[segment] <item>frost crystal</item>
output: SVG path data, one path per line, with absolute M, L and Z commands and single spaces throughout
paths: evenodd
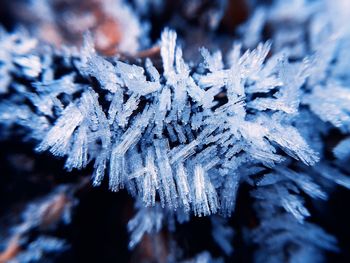
M 143 235 L 158 232 L 165 224 L 173 231 L 178 223 L 186 222 L 193 216 L 211 216 L 213 238 L 227 256 L 233 252 L 232 239 L 234 232 L 222 217 L 230 217 L 235 210 L 242 184 L 248 185 L 250 193 L 254 200 L 258 223 L 246 233 L 259 248 L 256 254 L 256 262 L 313 262 L 322 259 L 322 250 L 337 250 L 336 239 L 310 221 L 311 211 L 309 201 L 327 201 L 334 183 L 350 189 L 348 160 L 350 155 L 350 91 L 349 56 L 350 30 L 345 26 L 349 16 L 346 2 L 293 0 L 289 4 L 277 0 L 263 6 L 258 4 L 250 18 L 238 30 L 242 40 L 234 42 L 228 52 L 214 51 L 204 48 L 200 48 L 201 62 L 191 62 L 178 44 L 176 32 L 166 27 L 161 34 L 159 44 L 160 61 L 148 59 L 127 59 L 122 56 L 109 58 L 99 55 L 95 49 L 90 35 L 86 34 L 84 45 L 79 52 L 39 52 L 33 39 L 20 32 L 14 33 L 0 32 L 0 113 L 1 137 L 6 138 L 18 133 L 26 140 L 36 143 L 38 152 L 50 151 L 54 156 L 66 158 L 65 167 L 68 171 L 84 168 L 93 163 L 92 185 L 101 186 L 106 180 L 111 191 L 127 190 L 137 201 L 137 214 L 129 221 L 128 229 L 131 234 L 129 248 L 133 248 L 142 241 Z M 120 50 L 135 53 L 143 44 L 139 40 L 145 32 L 133 11 L 124 1 L 105 1 L 103 7 L 112 18 L 122 20 L 123 33 L 128 35 L 119 46 Z M 160 1 L 133 1 L 138 13 L 144 15 L 151 6 L 162 6 Z M 204 252 L 187 262 L 215 262 L 208 253 Z M 64 70 L 59 71 L 55 65 L 56 60 L 63 60 Z M 266 28 L 269 32 L 271 40 L 263 39 Z M 46 248 L 38 241 L 38 253 Z M 340 134 L 331 139 L 333 133 Z
M 98 93 L 91 88 L 72 83 L 74 76 L 64 76 L 58 80 L 35 84 L 38 90 L 56 96 L 67 91 L 58 89 L 57 85 L 66 84 L 72 88 L 69 94 L 83 90 L 80 98 L 74 99 L 70 96 L 69 105 L 62 109 L 60 116 L 37 147 L 38 151 L 50 150 L 56 156 L 67 156 L 66 169 L 82 168 L 95 158 L 94 186 L 101 184 L 107 168 L 110 189 L 115 191 L 135 181 L 141 199 L 147 206 L 155 204 L 155 196 L 159 194 L 162 207 L 174 209 L 180 207 L 188 212 L 192 211 L 197 215 L 209 215 L 221 210 L 223 214 L 230 215 L 234 209 L 235 197 L 239 183 L 236 170 L 246 163 L 251 162 L 271 167 L 286 158 L 277 153 L 277 147 L 292 157 L 310 165 L 314 164 L 318 159 L 317 155 L 307 144 L 294 126 L 288 120 L 288 114 L 295 114 L 299 101 L 300 87 L 305 79 L 305 63 L 276 62 L 276 58 L 267 59 L 271 43 L 260 44 L 255 50 L 247 51 L 241 56 L 239 45 L 235 45 L 229 56 L 230 67 L 225 68 L 221 53 L 210 54 L 209 50 L 201 49 L 205 62 L 204 67 L 208 69 L 208 73 L 192 75 L 190 68 L 183 59 L 181 48 L 176 45 L 176 32 L 166 29 L 161 36 L 161 51 L 164 73 L 163 80 L 150 60 L 146 60 L 145 68 L 118 61 L 108 61 L 96 54 L 88 38 L 82 51 L 83 58 L 78 68 L 82 74 L 96 78 L 102 88 L 110 95 L 109 106 L 106 108 L 100 104 Z M 228 103 L 222 105 L 214 97 L 223 93 L 226 87 Z M 227 184 L 222 182 L 214 183 L 211 175 L 219 173 L 226 178 Z M 271 98 L 257 96 L 251 101 L 253 94 L 265 94 L 276 89 Z M 44 114 L 52 115 L 51 110 L 42 108 Z M 287 78 L 292 74 L 299 78 L 291 80 Z M 31 97 L 36 95 L 31 93 L 23 93 Z

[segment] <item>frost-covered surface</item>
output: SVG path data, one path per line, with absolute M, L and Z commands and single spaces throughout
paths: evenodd
M 1 136 L 10 136 L 13 130 L 23 135 L 26 140 L 34 141 L 38 152 L 49 151 L 52 155 L 66 159 L 65 167 L 68 171 L 85 168 L 89 163 L 93 163 L 92 185 L 99 186 L 106 179 L 112 192 L 125 188 L 138 202 L 136 215 L 129 223 L 130 238 L 129 248 L 134 248 L 146 233 L 159 232 L 165 224 L 175 232 L 175 222 L 187 222 L 193 216 L 212 216 L 213 237 L 224 253 L 231 254 L 234 250 L 231 243 L 234 232 L 221 217 L 230 217 L 234 212 L 238 190 L 242 182 L 252 185 L 251 195 L 255 201 L 255 210 L 259 223 L 247 236 L 259 247 L 255 258 L 256 262 L 320 262 L 324 250 L 337 251 L 337 242 L 335 238 L 308 220 L 311 214 L 305 203 L 309 199 L 327 200 L 331 192 L 325 185 L 334 183 L 350 188 L 347 161 L 350 155 L 349 140 L 350 120 L 349 53 L 350 33 L 347 24 L 349 5 L 347 1 L 291 1 L 287 4 L 281 0 L 270 6 L 257 6 L 250 19 L 240 28 L 241 40 L 233 41 L 231 50 L 226 54 L 201 48 L 202 62 L 196 65 L 185 60 L 175 31 L 167 28 L 163 30 L 159 40 L 161 64 L 155 66 L 149 58 L 133 65 L 116 57 L 106 58 L 97 54 L 88 34 L 80 52 L 42 50 L 35 46 L 35 41 L 19 33 L 0 32 L 0 92 L 5 95 L 0 104 Z M 332 149 L 335 159 L 330 161 L 324 154 L 328 149 L 323 136 L 336 128 L 345 138 Z M 130 43 L 121 44 L 135 51 L 135 38 L 141 36 L 141 32 L 131 32 Z M 189 262 L 214 262 L 206 251 Z M 271 40 L 263 40 L 263 30 L 268 24 L 271 29 Z M 68 73 L 57 73 L 59 66 L 67 68 Z

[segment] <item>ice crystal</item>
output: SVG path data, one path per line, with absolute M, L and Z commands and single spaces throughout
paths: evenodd
M 231 49 L 224 53 L 201 48 L 202 61 L 197 64 L 186 60 L 174 30 L 165 27 L 159 40 L 161 63 L 147 59 L 132 63 L 119 57 L 110 58 L 102 57 L 95 51 L 90 35 L 86 34 L 84 45 L 79 52 L 39 54 L 35 48 L 36 41 L 19 33 L 0 32 L 0 93 L 6 95 L 0 104 L 0 123 L 4 128 L 2 134 L 9 137 L 13 129 L 37 144 L 36 151 L 41 152 L 48 151 L 57 156 L 66 158 L 65 167 L 68 171 L 84 168 L 93 161 L 93 186 L 99 186 L 106 180 L 111 191 L 126 189 L 138 202 L 136 216 L 127 224 L 131 235 L 129 248 L 133 248 L 141 241 L 144 234 L 158 232 L 165 224 L 172 230 L 175 221 L 183 223 L 193 216 L 212 216 L 213 239 L 228 256 L 234 251 L 231 242 L 233 231 L 220 216 L 229 217 L 234 212 L 237 196 L 243 182 L 252 186 L 251 195 L 255 200 L 255 210 L 260 223 L 248 234 L 259 247 L 256 257 L 256 262 L 315 262 L 322 259 L 322 250 L 337 250 L 336 239 L 308 220 L 312 213 L 306 204 L 307 198 L 326 201 L 331 192 L 325 185 L 333 183 L 350 188 L 346 164 L 350 154 L 349 132 L 350 128 L 349 55 L 350 32 L 344 25 L 348 16 L 344 9 L 348 6 L 346 0 L 340 2 L 295 0 L 288 5 L 283 1 L 276 1 L 270 6 L 257 6 L 251 18 L 238 30 L 242 40 L 234 42 Z M 120 44 L 120 49 L 135 52 L 143 32 L 131 9 L 121 1 L 107 1 L 104 7 L 114 17 L 127 16 L 130 37 Z M 330 146 L 323 139 L 332 129 L 337 130 L 345 140 L 338 141 L 331 150 L 336 160 L 329 160 L 325 153 Z M 135 2 L 139 13 L 143 14 L 153 5 L 161 5 L 159 1 Z M 55 74 L 53 56 L 64 59 L 67 72 Z M 211 262 L 210 254 L 202 253 L 190 262 Z M 271 40 L 263 41 L 263 30 L 268 25 L 271 30 Z M 117 13 L 111 10 L 109 5 L 122 7 Z M 280 21 L 294 21 L 290 25 Z M 312 256 L 319 252 L 319 258 Z

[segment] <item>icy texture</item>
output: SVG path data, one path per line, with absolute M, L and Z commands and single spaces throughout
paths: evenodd
M 161 54 L 164 73 L 162 78 L 150 60 L 146 60 L 144 67 L 128 64 L 117 60 L 111 61 L 97 55 L 88 36 L 81 52 L 82 59 L 75 63 L 83 76 L 94 77 L 109 96 L 107 105 L 101 105 L 101 99 L 94 89 L 84 84 L 74 83 L 74 74 L 63 76 L 59 79 L 52 79 L 52 73 L 44 80 L 33 83 L 37 93 L 29 92 L 25 87 L 16 89 L 31 101 L 39 111 L 37 116 L 58 117 L 51 128 L 46 126 L 36 151 L 48 151 L 57 156 L 67 156 L 65 168 L 69 170 L 83 168 L 94 159 L 93 185 L 99 185 L 107 173 L 111 190 L 128 189 L 134 196 L 135 190 L 146 206 L 154 206 L 157 193 L 160 198 L 161 206 L 173 209 L 181 208 L 187 213 L 193 211 L 195 215 L 202 216 L 220 212 L 228 216 L 232 213 L 240 179 L 236 171 L 246 164 L 253 163 L 271 167 L 285 159 L 286 154 L 311 166 L 318 160 L 318 156 L 309 146 L 289 120 L 298 111 L 300 88 L 305 80 L 305 63 L 290 63 L 285 56 L 280 60 L 274 57 L 267 59 L 271 43 L 259 44 L 256 49 L 242 54 L 240 45 L 235 44 L 228 56 L 229 66 L 225 66 L 220 52 L 212 53 L 202 48 L 204 74 L 193 73 L 182 57 L 182 49 L 176 45 L 176 33 L 166 28 L 161 37 Z M 9 126 L 19 119 L 7 119 L 9 106 L 2 111 L 2 123 Z M 223 103 L 215 96 L 225 96 L 229 102 Z M 23 117 L 31 118 L 31 110 L 22 108 L 27 111 Z M 214 175 L 225 179 L 212 181 Z M 285 154 L 276 153 L 278 149 L 283 150 Z M 64 101 L 57 98 L 65 94 Z M 72 96 L 82 91 L 78 98 Z M 61 89 L 62 84 L 69 89 Z M 268 95 L 260 97 L 259 93 Z M 130 185 L 136 184 L 136 189 Z
M 126 189 L 138 202 L 137 213 L 127 226 L 131 234 L 129 247 L 134 248 L 142 239 L 143 235 L 158 232 L 165 224 L 171 229 L 175 229 L 175 222 L 184 223 L 192 216 L 212 216 L 213 238 L 226 254 L 231 255 L 233 230 L 225 225 L 220 216 L 228 217 L 233 214 L 241 183 L 249 184 L 259 222 L 249 233 L 252 241 L 258 244 L 259 250 L 256 254 L 256 262 L 316 262 L 322 260 L 323 250 L 336 250 L 336 240 L 317 226 L 309 222 L 311 208 L 306 205 L 308 198 L 325 202 L 331 193 L 329 185 L 338 184 L 350 189 L 349 169 L 347 162 L 350 152 L 350 91 L 349 56 L 350 31 L 345 25 L 349 16 L 348 1 L 314 1 L 294 0 L 287 4 L 281 0 L 269 5 L 256 7 L 252 16 L 240 29 L 241 41 L 234 42 L 228 53 L 200 48 L 203 61 L 195 65 L 184 60 L 182 48 L 177 43 L 177 33 L 170 29 L 164 29 L 159 40 L 161 64 L 149 59 L 137 61 L 137 65 L 117 58 L 106 58 L 97 54 L 88 35 L 83 48 L 77 53 L 59 53 L 54 55 L 64 59 L 68 73 L 57 76 L 52 60 L 53 54 L 35 54 L 35 40 L 24 38 L 18 33 L 0 32 L 0 92 L 6 95 L 0 104 L 0 122 L 3 136 L 11 136 L 12 130 L 37 143 L 36 151 L 50 151 L 53 155 L 66 158 L 65 168 L 69 171 L 86 167 L 90 162 L 94 162 L 93 185 L 98 186 L 107 179 L 111 191 Z M 135 40 L 142 33 L 135 19 L 131 19 L 130 43 L 124 43 L 132 51 L 136 51 Z M 137 0 L 138 12 L 144 13 L 148 5 L 159 5 L 158 1 L 148 1 L 144 6 Z M 211 262 L 210 254 L 202 253 L 191 262 Z M 271 40 L 265 41 L 262 36 L 266 25 L 271 31 Z M 334 129 L 341 135 L 330 143 L 327 137 Z M 335 160 L 331 160 L 325 153 L 334 154 Z M 122 1 L 107 1 L 118 6 Z M 127 17 L 132 12 L 125 7 Z

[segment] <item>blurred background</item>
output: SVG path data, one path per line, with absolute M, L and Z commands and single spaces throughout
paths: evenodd
M 35 253 L 35 247 L 31 244 L 41 236 L 44 243 L 54 242 L 53 249 L 40 262 L 165 262 L 171 246 L 169 235 L 176 240 L 185 258 L 189 258 L 204 250 L 210 250 L 214 256 L 222 256 L 220 250 L 212 239 L 210 228 L 210 220 L 206 218 L 195 218 L 189 223 L 177 226 L 176 234 L 164 230 L 154 235 L 146 235 L 139 246 L 132 251 L 128 249 L 128 236 L 126 225 L 134 213 L 133 199 L 124 192 L 113 193 L 108 190 L 108 185 L 93 188 L 89 179 L 93 169 L 91 165 L 83 171 L 74 171 L 69 173 L 63 170 L 64 160 L 56 160 L 48 154 L 39 154 L 35 152 L 33 142 L 21 142 L 21 135 L 16 135 L 0 141 L 0 263 L 12 260 L 21 252 Z M 158 40 L 163 29 L 169 27 L 176 30 L 184 47 L 186 60 L 198 62 L 198 48 L 204 46 L 213 49 L 229 50 L 234 40 L 241 37 L 241 27 L 254 12 L 258 2 L 268 4 L 272 1 L 224 0 L 213 1 L 209 0 L 129 0 L 126 5 L 116 0 L 31 0 L 0 0 L 0 25 L 7 31 L 20 30 L 44 43 L 60 49 L 67 47 L 82 47 L 84 32 L 91 32 L 97 51 L 104 56 L 117 56 L 131 61 L 145 57 L 159 58 Z M 321 203 L 319 209 L 310 212 L 315 215 L 312 220 L 337 237 L 341 252 L 327 254 L 328 262 L 350 262 L 350 214 L 345 207 L 345 203 L 350 199 L 350 193 L 339 187 L 334 193 L 327 204 Z M 234 246 L 235 251 L 231 257 L 226 257 L 227 262 L 252 262 L 254 246 L 245 240 L 245 229 L 253 228 L 257 223 L 247 185 L 240 188 L 235 213 L 228 223 L 235 229 Z M 272 29 L 268 23 L 262 30 L 263 38 L 268 40 Z M 26 236 L 15 236 L 17 227 L 26 229 Z M 335 132 L 332 136 L 341 136 Z

